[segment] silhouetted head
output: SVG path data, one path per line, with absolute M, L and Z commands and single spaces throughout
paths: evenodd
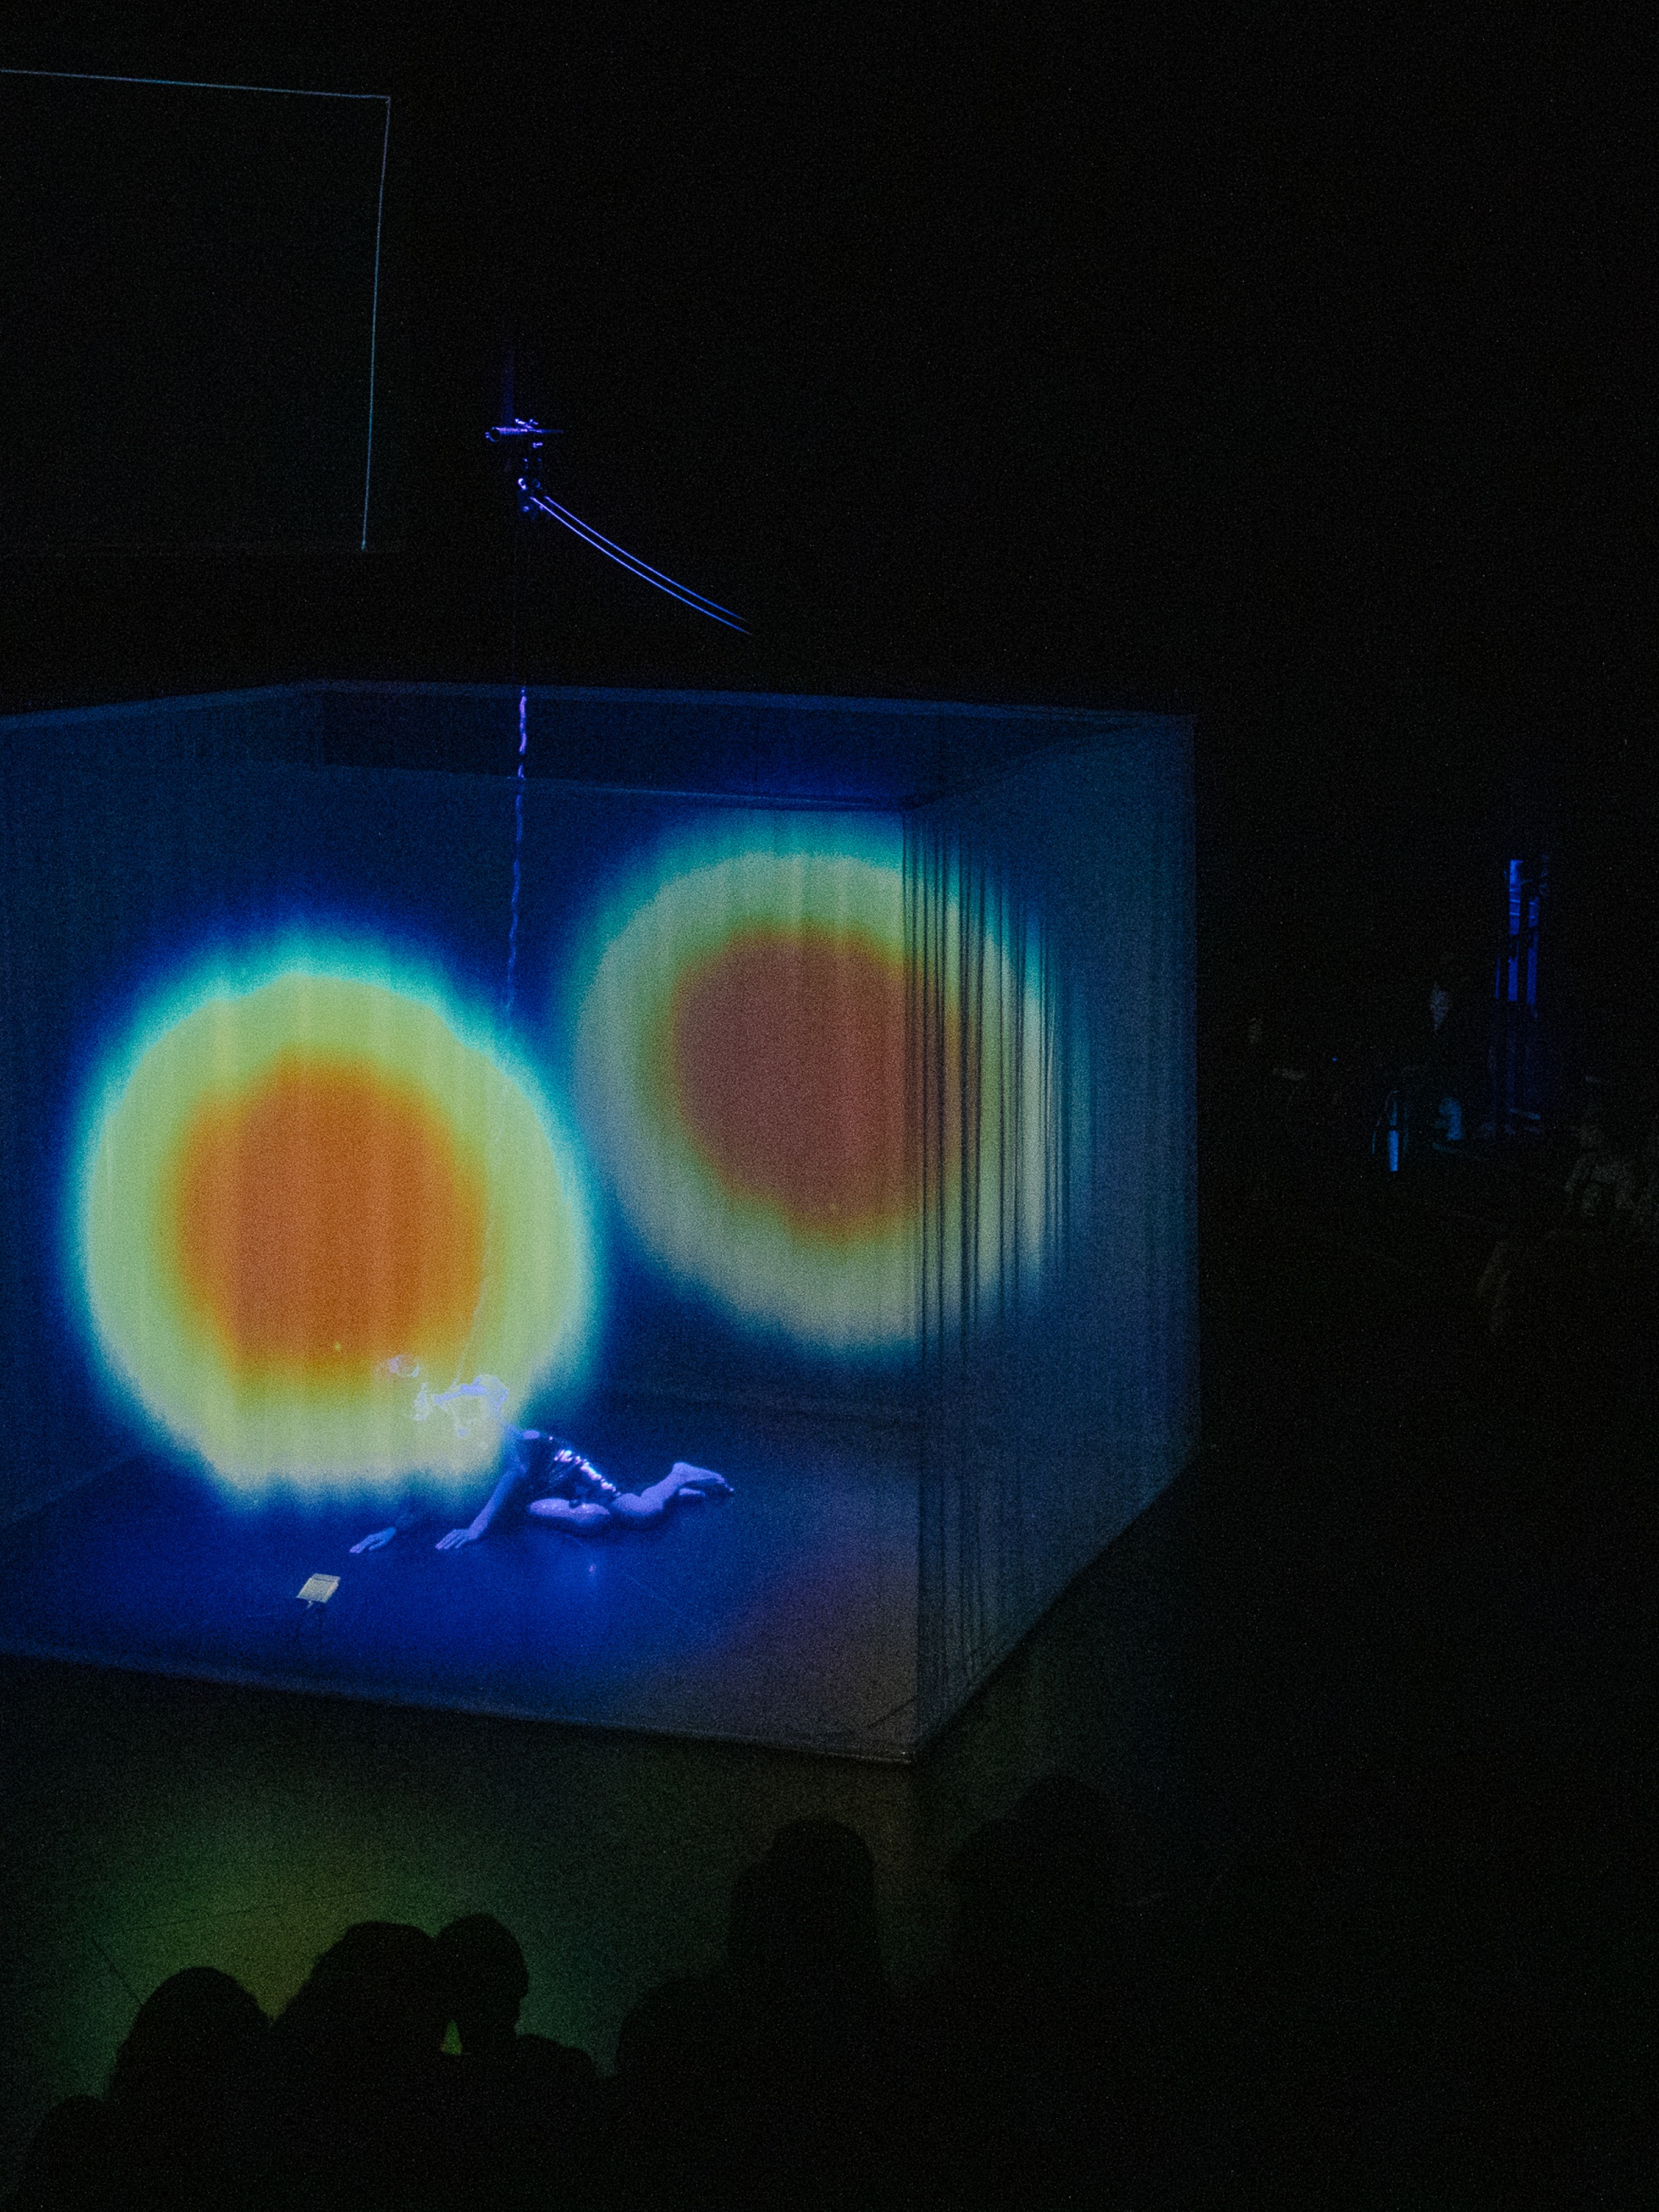
M 520 1947 L 509 1931 L 489 1914 L 475 1914 L 459 1918 L 442 1929 L 436 1940 L 438 1962 L 450 2015 L 455 2021 L 464 2053 L 471 2055 L 512 2041 L 530 1980 Z
M 793 1821 L 778 1831 L 762 1861 L 738 1877 L 733 1887 L 727 1953 L 733 1966 L 757 1975 L 778 1991 L 835 1989 L 874 1999 L 884 1989 L 872 1859 L 858 1833 L 836 1821 L 814 1819 Z
M 270 2023 L 252 1995 L 228 1974 L 210 1967 L 195 1967 L 176 1973 L 162 1983 L 142 2005 L 117 2055 L 106 2096 L 112 2106 L 131 2110 L 143 2105 L 178 2105 L 252 2077 L 265 2055 Z
M 363 2057 L 400 2063 L 440 2049 L 450 2017 L 434 1941 L 418 1928 L 401 1923 L 368 1922 L 355 1925 L 316 1961 L 309 1978 L 283 2014 L 280 2025 L 288 2044 L 334 2052 L 347 2045 Z
M 957 1954 L 968 1959 L 1020 1959 L 1030 1964 L 1097 1947 L 1111 1921 L 1116 1866 L 1115 1832 L 1109 1807 L 1101 1792 L 1071 1777 L 1056 1772 L 1033 1784 L 1009 1816 L 988 1823 L 970 1838 L 951 1861 L 947 1876 L 956 1899 Z

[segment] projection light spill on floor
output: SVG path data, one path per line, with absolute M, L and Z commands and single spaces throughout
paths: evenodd
M 331 1494 L 466 1480 L 499 1449 L 499 1425 L 419 1419 L 428 1395 L 483 1372 L 503 1379 L 507 1414 L 535 1388 L 572 1378 L 585 1354 L 593 1318 L 595 1273 L 587 1206 L 575 1156 L 549 1109 L 482 1036 L 470 1038 L 436 994 L 309 962 L 240 989 L 213 980 L 138 1036 L 92 1115 L 76 1188 L 77 1249 L 85 1308 L 110 1368 L 173 1442 L 196 1453 L 233 1488 L 255 1497 L 270 1486 Z
M 870 1356 L 908 1351 L 919 1329 L 924 1193 L 933 1243 L 927 1280 L 960 1277 L 961 1162 L 971 1156 L 988 1191 L 1014 1176 L 1026 1200 L 1018 1231 L 1035 1278 L 1046 1237 L 1048 1126 L 1035 937 L 1027 981 L 1000 942 L 975 973 L 970 1006 L 947 940 L 923 988 L 907 941 L 901 835 L 872 826 L 823 830 L 770 824 L 765 842 L 678 843 L 611 909 L 584 994 L 576 1035 L 574 1080 L 584 1126 L 637 1239 L 678 1283 L 708 1297 L 734 1320 L 823 1354 Z M 1006 1255 L 989 1239 L 983 1264 L 1000 1275 Z

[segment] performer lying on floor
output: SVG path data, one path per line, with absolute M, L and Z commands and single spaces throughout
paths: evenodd
M 481 1376 L 474 1382 L 423 1401 L 429 1409 L 464 1398 L 484 1400 L 503 1428 L 507 1445 L 503 1471 L 492 1492 L 472 1522 L 439 1538 L 435 1548 L 447 1552 L 483 1538 L 510 1498 L 527 1486 L 543 1493 L 532 1498 L 526 1510 L 532 1516 L 577 1533 L 592 1533 L 612 1522 L 640 1522 L 659 1520 L 674 1498 L 730 1494 L 730 1485 L 715 1472 L 678 1461 L 662 1480 L 639 1493 L 621 1492 L 568 1441 L 538 1430 L 520 1430 L 501 1419 L 506 1389 L 495 1378 Z M 413 1499 L 405 1502 L 390 1526 L 374 1532 L 350 1547 L 353 1556 L 381 1548 L 425 1516 L 428 1508 Z

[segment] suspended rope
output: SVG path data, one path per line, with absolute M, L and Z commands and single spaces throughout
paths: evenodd
M 511 882 L 510 918 L 505 1000 L 507 1014 L 511 1015 L 514 1003 L 521 872 L 521 857 L 527 739 L 527 692 L 522 686 L 519 696 L 519 739 L 515 795 L 514 851 Z

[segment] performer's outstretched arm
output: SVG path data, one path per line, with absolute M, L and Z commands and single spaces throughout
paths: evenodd
M 507 1467 L 484 1504 L 471 1523 L 463 1528 L 453 1528 L 438 1540 L 434 1547 L 446 1552 L 477 1540 L 486 1534 L 496 1514 L 518 1485 L 528 1479 L 530 1472 L 516 1453 L 510 1455 Z
M 470 1384 L 457 1384 L 434 1396 L 422 1381 L 412 1410 L 412 1419 L 423 1422 L 441 1407 L 451 1414 L 458 1437 L 465 1434 L 477 1405 L 509 1437 L 523 1440 L 537 1438 L 540 1431 L 518 1430 L 505 1421 L 503 1411 L 509 1395 L 506 1385 L 495 1376 L 480 1373 Z M 373 1531 L 350 1547 L 352 1556 L 380 1550 L 428 1516 L 428 1503 L 411 1493 L 405 1493 L 389 1526 Z M 444 1550 L 482 1536 L 522 1471 L 514 1455 L 503 1476 L 481 1512 L 466 1529 L 452 1530 L 435 1547 Z M 419 1377 L 422 1367 L 414 1358 L 401 1355 L 385 1363 L 387 1372 L 403 1377 Z
M 412 1496 L 406 1496 L 398 1504 L 391 1524 L 371 1533 L 349 1547 L 351 1556 L 357 1556 L 382 1548 L 414 1527 L 425 1515 L 426 1508 L 422 1501 Z

